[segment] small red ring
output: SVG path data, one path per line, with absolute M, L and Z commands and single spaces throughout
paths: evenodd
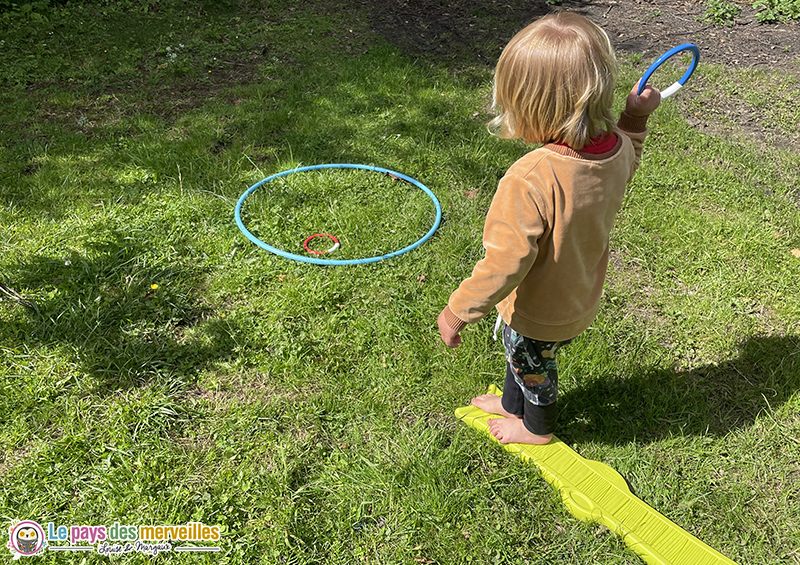
M 334 236 L 329 234 L 322 233 L 318 233 L 310 236 L 306 238 L 303 244 L 304 249 L 309 253 L 319 255 L 331 252 L 335 250 L 339 247 L 339 243 L 338 239 Z M 309 241 L 318 237 L 325 237 L 329 238 L 334 241 L 334 246 L 329 249 L 325 251 L 318 251 L 310 249 L 308 246 Z

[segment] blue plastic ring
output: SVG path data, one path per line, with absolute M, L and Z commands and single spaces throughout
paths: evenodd
M 355 164 L 325 164 L 320 165 L 300 167 L 272 175 L 253 185 L 239 198 L 235 208 L 235 219 L 239 228 L 248 239 L 265 250 L 283 257 L 302 262 L 323 265 L 351 265 L 371 263 L 403 254 L 418 247 L 432 236 L 440 225 L 442 213 L 440 203 L 434 194 L 424 185 L 418 181 L 401 173 L 378 167 Z M 418 187 L 430 197 L 434 204 L 436 212 L 436 216 L 433 226 L 424 236 L 414 243 L 402 249 L 380 256 L 349 260 L 343 260 L 323 259 L 298 255 L 271 246 L 261 241 L 244 226 L 241 217 L 241 209 L 245 200 L 250 194 L 263 185 L 278 178 L 301 172 L 332 168 L 344 168 L 368 170 L 393 175 Z
M 675 55 L 684 51 L 691 51 L 693 55 L 693 59 L 688 69 L 680 79 L 662 92 L 662 99 L 666 99 L 680 89 L 695 71 L 700 58 L 700 51 L 696 44 L 687 43 L 672 48 L 661 56 L 647 69 L 639 83 L 637 95 L 642 93 L 648 80 L 655 70 L 668 59 Z

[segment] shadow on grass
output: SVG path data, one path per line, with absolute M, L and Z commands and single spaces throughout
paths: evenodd
M 678 371 L 671 369 L 653 369 L 629 376 L 621 376 L 611 381 L 595 381 L 565 392 L 560 400 L 561 437 L 566 441 L 596 440 L 616 444 L 634 441 L 655 441 L 669 436 L 708 435 L 722 436 L 731 431 L 751 425 L 762 412 L 772 412 L 788 401 L 800 388 L 800 340 L 795 336 L 778 337 L 752 337 L 741 343 L 737 357 L 717 365 L 706 365 L 690 371 Z
M 527 2 L 523 0 L 498 1 L 457 0 L 453 2 L 442 2 L 438 0 L 414 0 L 407 2 L 372 2 L 372 25 L 374 30 L 390 42 L 410 54 L 436 62 L 442 61 L 473 62 L 494 66 L 504 44 L 519 30 L 529 23 L 559 8 L 542 2 Z
M 531 2 L 524 0 L 458 0 L 447 2 L 439 0 L 415 0 L 388 3 L 372 0 L 372 28 L 389 42 L 410 54 L 435 63 L 439 62 L 481 64 L 494 67 L 503 47 L 514 34 L 532 22 L 550 13 L 565 10 L 580 13 L 600 23 L 597 9 L 592 10 L 588 3 L 577 0 L 546 2 Z M 637 38 L 630 38 L 617 48 L 628 51 L 639 52 L 643 43 Z
M 38 346 L 49 346 L 59 350 L 77 367 L 77 373 L 94 377 L 100 393 L 138 386 L 148 381 L 178 378 L 190 382 L 200 369 L 217 360 L 227 358 L 234 348 L 231 330 L 226 319 L 211 318 L 211 312 L 194 290 L 197 286 L 195 279 L 203 274 L 174 260 L 158 261 L 146 248 L 145 243 L 115 232 L 102 231 L 85 256 L 74 253 L 67 258 L 33 255 L 22 264 L 12 267 L 14 281 L 36 293 L 36 310 L 18 307 L 0 328 L 0 340 L 5 346 L 19 351 Z
M 482 182 L 488 169 L 494 183 L 500 171 L 487 165 L 488 155 L 465 155 L 463 148 L 454 144 L 452 139 L 489 139 L 481 118 L 470 117 L 477 107 L 449 100 L 438 86 L 439 71 L 412 63 L 385 45 L 329 69 L 322 63 L 310 65 L 295 76 L 274 80 L 282 85 L 279 96 L 272 82 L 243 86 L 236 104 L 210 100 L 168 122 L 155 114 L 132 115 L 139 100 L 137 93 L 127 93 L 127 99 L 105 110 L 122 114 L 113 124 L 85 127 L 78 137 L 75 124 L 49 123 L 45 134 L 56 141 L 49 145 L 36 141 L 16 142 L 6 165 L 13 180 L 0 195 L 0 202 L 7 210 L 20 209 L 27 215 L 56 221 L 86 206 L 112 202 L 138 206 L 149 193 L 173 191 L 183 194 L 212 193 L 236 199 L 256 177 L 243 178 L 249 170 L 267 176 L 286 166 L 349 162 L 390 167 L 417 178 L 442 162 L 456 169 L 465 184 Z M 92 106 L 92 96 L 72 100 L 80 108 Z M 29 117 L 30 121 L 43 121 L 38 109 Z M 103 122 L 86 110 L 92 117 L 88 123 Z M 454 155 L 439 154 L 449 148 Z M 65 122 L 70 116 L 58 114 Z

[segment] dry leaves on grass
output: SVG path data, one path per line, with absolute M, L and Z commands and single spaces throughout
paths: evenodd
M 791 253 L 797 258 L 800 258 L 800 249 L 794 248 L 796 249 L 792 249 Z

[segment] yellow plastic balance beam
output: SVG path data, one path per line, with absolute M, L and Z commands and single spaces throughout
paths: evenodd
M 583 521 L 601 523 L 621 537 L 627 545 L 649 565 L 737 565 L 684 530 L 633 495 L 623 477 L 610 467 L 600 462 L 585 459 L 555 436 L 547 445 L 531 445 L 512 443 L 502 446 L 508 451 L 537 466 L 545 479 L 559 491 L 566 506 L 573 516 Z M 488 433 L 492 440 L 497 441 L 489 432 L 488 420 L 502 416 L 488 414 L 473 405 L 456 409 L 456 416 L 470 427 Z M 500 396 L 502 392 L 492 384 L 487 392 Z

